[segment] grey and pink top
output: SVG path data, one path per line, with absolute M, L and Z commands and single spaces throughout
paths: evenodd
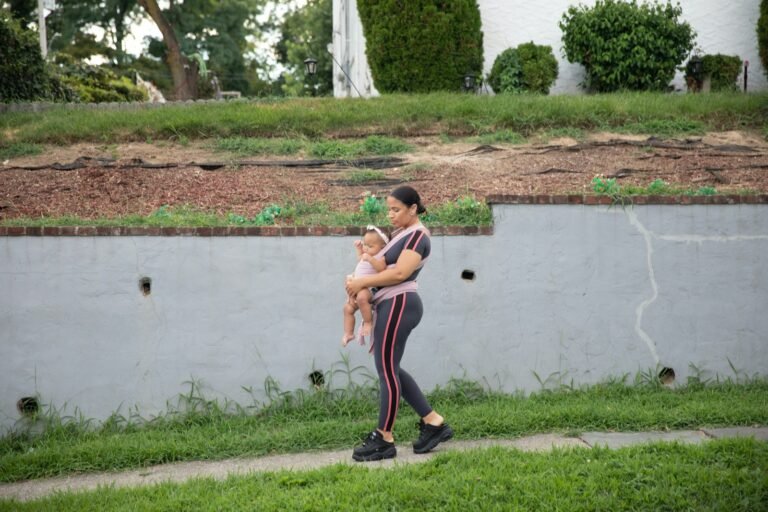
M 431 250 L 431 246 L 428 229 L 421 224 L 417 224 L 406 229 L 394 232 L 392 239 L 382 250 L 379 254 L 384 253 L 384 257 L 388 266 L 395 264 L 403 250 L 412 250 L 420 254 L 422 259 L 420 263 L 411 275 L 399 284 L 373 289 L 374 294 L 373 303 L 377 304 L 402 293 L 418 291 L 418 285 L 416 280 Z

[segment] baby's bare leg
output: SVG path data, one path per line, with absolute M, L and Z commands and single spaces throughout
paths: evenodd
M 372 332 L 373 313 L 370 301 L 372 296 L 370 290 L 365 288 L 358 292 L 356 299 L 356 303 L 357 307 L 360 311 L 363 322 L 361 330 L 361 334 L 364 336 L 370 336 Z
M 350 298 L 345 304 L 343 308 L 344 324 L 344 334 L 342 338 L 342 346 L 346 346 L 354 337 L 355 317 L 355 311 L 357 310 L 357 306 L 354 301 Z

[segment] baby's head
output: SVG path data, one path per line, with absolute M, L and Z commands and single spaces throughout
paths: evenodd
M 363 251 L 372 256 L 381 251 L 387 242 L 386 236 L 379 229 L 369 225 L 362 238 L 363 244 Z

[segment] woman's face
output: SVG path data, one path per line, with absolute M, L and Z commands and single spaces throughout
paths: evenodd
M 409 207 L 399 200 L 389 195 L 387 198 L 388 213 L 388 217 L 392 225 L 399 228 L 407 227 L 417 219 L 416 214 L 417 205 L 413 205 Z

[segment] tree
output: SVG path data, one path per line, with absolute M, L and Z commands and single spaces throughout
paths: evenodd
M 37 0 L 10 0 L 8 3 L 11 16 L 20 22 L 22 26 L 26 26 L 35 21 L 36 20 Z
M 166 18 L 158 5 L 157 0 L 138 0 L 139 5 L 143 7 L 155 23 L 163 36 L 163 40 L 167 51 L 166 58 L 173 79 L 174 89 L 174 98 L 178 100 L 194 99 L 197 95 L 197 66 L 193 63 L 182 53 L 179 41 L 173 28 Z
M 476 0 L 368 0 L 357 2 L 366 40 L 366 53 L 376 88 L 382 92 L 425 92 L 439 90 L 460 90 L 466 74 L 480 75 L 483 67 L 483 38 L 479 8 Z
M 245 55 L 253 49 L 247 38 L 259 33 L 260 28 L 256 21 L 256 17 L 265 0 L 186 0 L 182 2 L 171 2 L 168 8 L 160 13 L 175 34 L 176 45 L 180 50 L 180 54 L 188 58 L 196 54 L 204 58 L 207 69 L 216 74 L 223 88 L 228 89 L 236 89 L 247 93 L 249 88 L 248 78 L 250 73 L 245 61 Z M 163 45 L 157 40 L 150 42 L 149 53 L 170 62 L 170 47 L 163 31 Z
M 306 5 L 289 13 L 281 24 L 281 39 L 275 46 L 279 62 L 287 68 L 286 83 L 282 86 L 287 95 L 307 94 L 311 87 L 315 87 L 318 95 L 333 94 L 333 61 L 326 48 L 332 41 L 333 22 L 332 17 L 332 0 L 310 0 Z M 311 57 L 318 61 L 316 76 L 310 79 L 306 75 L 304 60 Z
M 12 18 L 0 9 L 0 102 L 7 102 L 40 100 L 67 101 L 75 98 L 74 93 L 61 82 L 51 71 L 48 64 L 42 58 L 37 34 L 21 26 L 18 20 Z

